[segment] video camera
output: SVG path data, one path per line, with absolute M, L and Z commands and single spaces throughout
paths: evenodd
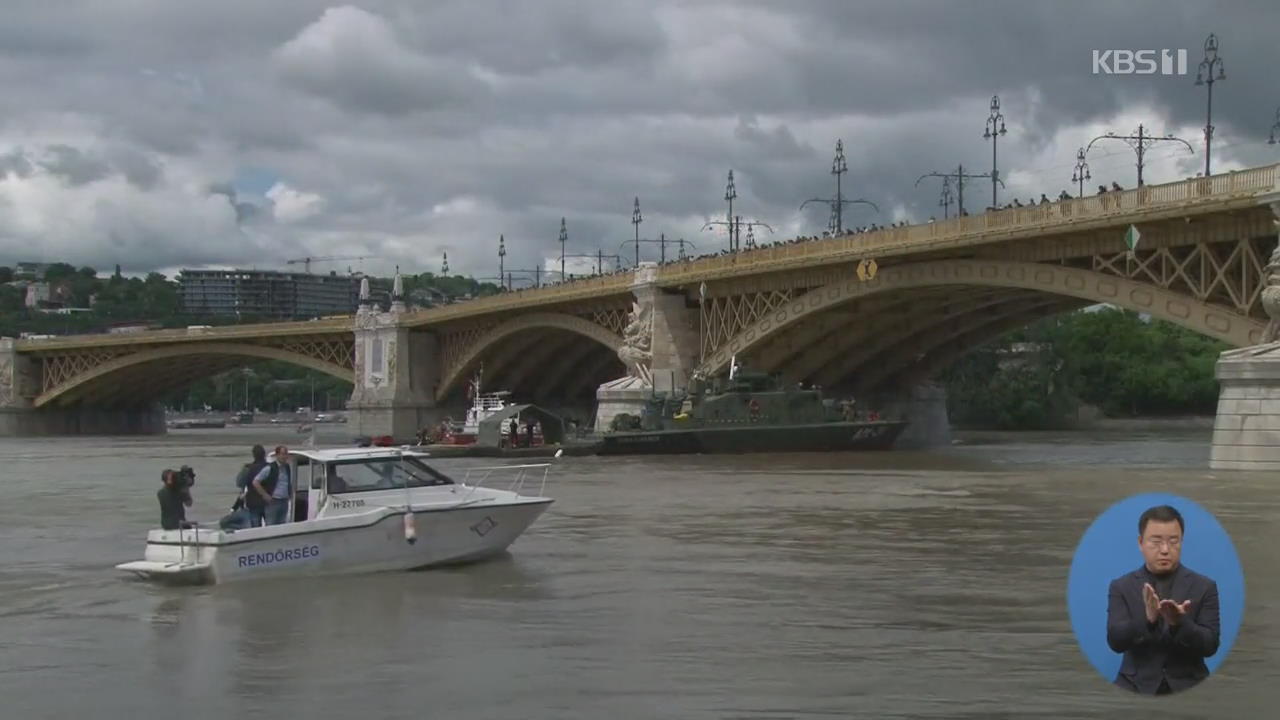
M 193 469 L 188 465 L 183 465 L 174 475 L 174 485 L 180 489 L 190 489 L 195 483 L 195 474 Z

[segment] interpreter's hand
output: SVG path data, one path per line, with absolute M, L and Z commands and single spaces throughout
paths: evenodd
M 1155 623 L 1161 615 L 1161 602 L 1153 586 L 1149 583 L 1145 583 L 1143 587 L 1143 594 L 1147 623 Z
M 1165 599 L 1160 601 L 1159 606 L 1160 613 L 1165 619 L 1170 626 L 1176 626 L 1190 609 L 1191 601 L 1187 600 L 1179 604 L 1173 600 Z

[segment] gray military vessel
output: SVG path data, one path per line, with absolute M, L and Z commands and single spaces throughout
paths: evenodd
M 617 416 L 609 429 L 601 434 L 600 455 L 818 451 L 889 450 L 909 422 L 905 420 L 881 420 L 873 412 L 864 419 L 855 419 L 851 407 L 826 400 L 816 388 L 785 387 L 775 375 L 742 369 L 736 366 L 726 377 L 692 379 L 688 391 L 654 394 L 639 416 L 627 414 Z

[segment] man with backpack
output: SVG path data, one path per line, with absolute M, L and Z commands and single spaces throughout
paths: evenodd
M 253 480 L 267 464 L 265 448 L 259 444 L 252 447 L 252 461 L 244 465 L 236 477 L 236 484 L 239 494 L 232 508 L 232 512 L 220 520 L 220 527 L 224 530 L 244 529 L 261 526 L 264 522 L 265 503 L 250 486 Z

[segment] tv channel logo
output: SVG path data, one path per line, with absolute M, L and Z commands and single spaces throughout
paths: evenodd
M 1092 74 L 1120 75 L 1125 74 L 1150 75 L 1156 74 L 1169 75 L 1185 75 L 1187 71 L 1187 49 L 1135 50 L 1092 50 Z

